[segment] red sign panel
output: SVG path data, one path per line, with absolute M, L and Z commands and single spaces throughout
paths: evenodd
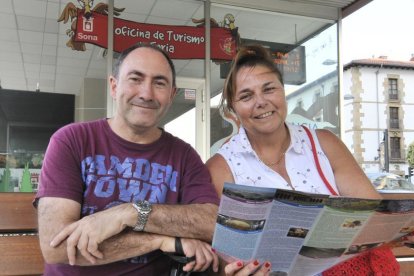
M 172 59 L 205 59 L 205 27 L 182 26 L 147 24 L 134 22 L 117 18 L 114 18 L 114 51 L 120 52 L 136 43 L 141 42 L 155 44 L 166 51 Z M 105 48 L 107 48 L 107 28 L 108 16 L 93 12 L 91 17 L 88 19 L 83 15 L 83 11 L 78 11 L 77 20 L 77 28 L 74 39 L 75 41 L 89 43 Z M 218 60 L 231 60 L 236 52 L 236 41 L 232 35 L 230 29 L 221 28 L 211 28 L 211 59 Z

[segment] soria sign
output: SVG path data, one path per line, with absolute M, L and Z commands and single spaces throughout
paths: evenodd
M 163 49 L 174 59 L 204 59 L 205 55 L 205 27 L 180 26 L 148 24 L 135 22 L 117 18 L 114 18 L 114 51 L 120 52 L 134 44 L 140 42 L 155 44 Z M 94 44 L 107 49 L 107 28 L 108 16 L 93 12 L 92 15 L 88 20 L 84 15 L 82 10 L 78 10 L 76 31 L 73 37 L 74 41 Z M 211 59 L 216 60 L 231 60 L 236 52 L 236 39 L 233 37 L 230 29 L 221 27 L 211 28 Z

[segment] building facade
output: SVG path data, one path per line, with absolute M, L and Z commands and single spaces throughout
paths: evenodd
M 339 120 L 339 103 L 338 99 L 339 95 L 338 76 L 337 71 L 335 70 L 315 80 L 291 93 L 287 93 L 288 113 L 287 121 L 296 124 L 304 124 L 311 128 L 325 128 L 340 136 L 340 128 L 337 123 Z
M 389 60 L 385 57 L 355 60 L 345 65 L 343 69 L 343 96 L 341 109 L 339 107 L 338 94 L 338 78 L 334 71 L 329 73 L 291 93 L 287 97 L 289 112 L 293 119 L 297 116 L 306 117 L 314 127 L 329 129 L 338 135 L 342 133 L 341 138 L 353 154 L 362 169 L 366 172 L 379 172 L 386 171 L 398 174 L 403 176 L 408 174 L 407 154 L 409 145 L 414 142 L 414 122 L 413 118 L 414 110 L 414 58 L 410 61 L 395 61 Z M 338 117 L 342 117 L 341 131 L 328 123 L 337 121 Z
M 414 83 L 414 57 L 409 61 L 397 61 L 389 60 L 385 57 L 355 60 L 345 65 L 343 69 L 343 78 L 342 107 L 339 109 L 338 94 L 338 78 L 334 71 L 325 75 L 314 81 L 287 95 L 289 114 L 288 118 L 293 123 L 296 116 L 305 117 L 310 127 L 319 128 L 326 128 L 341 136 L 342 140 L 353 154 L 358 163 L 365 172 L 379 172 L 386 171 L 401 175 L 408 175 L 407 153 L 409 144 L 414 143 Z M 342 131 L 332 125 L 328 122 L 335 122 L 338 118 L 342 116 Z
M 355 60 L 345 65 L 343 75 L 344 100 L 343 113 L 343 140 L 365 172 L 387 171 L 401 175 L 408 175 L 407 151 L 409 144 L 414 142 L 414 122 L 413 118 L 414 110 L 414 58 L 409 61 L 398 61 L 388 60 L 386 56 L 372 59 Z

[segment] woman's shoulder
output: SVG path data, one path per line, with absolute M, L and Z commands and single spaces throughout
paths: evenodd
M 336 145 L 340 144 L 340 140 L 338 136 L 336 135 L 331 131 L 327 129 L 316 129 L 315 132 L 317 135 L 318 139 L 321 144 L 327 144 L 331 146 L 336 144 Z
M 250 143 L 248 139 L 244 129 L 240 128 L 239 132 L 228 138 L 226 142 L 219 148 L 218 153 L 222 152 L 225 153 L 229 151 L 233 152 L 237 152 L 249 150 L 251 148 Z
M 210 168 L 214 169 L 226 167 L 224 165 L 228 166 L 227 165 L 227 163 L 225 160 L 223 156 L 217 153 L 215 154 L 207 160 L 206 165 L 210 170 Z
M 211 157 L 206 163 L 206 165 L 210 173 L 212 180 L 218 194 L 221 195 L 222 189 L 225 181 L 226 182 L 234 182 L 234 179 L 231 171 L 226 161 L 222 155 L 216 153 L 216 154 Z
M 287 123 L 287 125 L 291 133 L 292 134 L 297 135 L 302 141 L 304 136 L 305 137 L 309 138 L 307 133 L 311 134 L 313 138 L 317 138 L 321 143 L 321 140 L 326 142 L 327 143 L 338 143 L 339 138 L 332 132 L 331 131 L 327 129 L 311 128 L 305 125 L 302 125 Z
M 287 123 L 286 121 L 286 125 L 289 130 L 290 134 L 297 138 L 301 140 L 302 140 L 304 139 L 302 138 L 307 136 L 305 130 L 305 128 L 310 129 L 308 130 L 313 131 L 312 129 L 306 126 L 292 123 Z

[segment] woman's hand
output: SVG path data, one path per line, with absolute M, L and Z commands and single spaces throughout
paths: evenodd
M 414 249 L 414 232 L 411 232 L 410 234 L 404 237 L 403 237 L 402 241 L 404 246 L 405 245 L 406 246 Z
M 261 264 L 260 265 L 259 261 L 255 260 L 255 261 L 245 264 L 244 265 L 242 261 L 236 261 L 232 263 L 227 264 L 225 267 L 225 275 L 228 276 L 246 276 L 250 275 L 259 276 L 265 276 L 270 275 L 271 264 L 267 261 Z

